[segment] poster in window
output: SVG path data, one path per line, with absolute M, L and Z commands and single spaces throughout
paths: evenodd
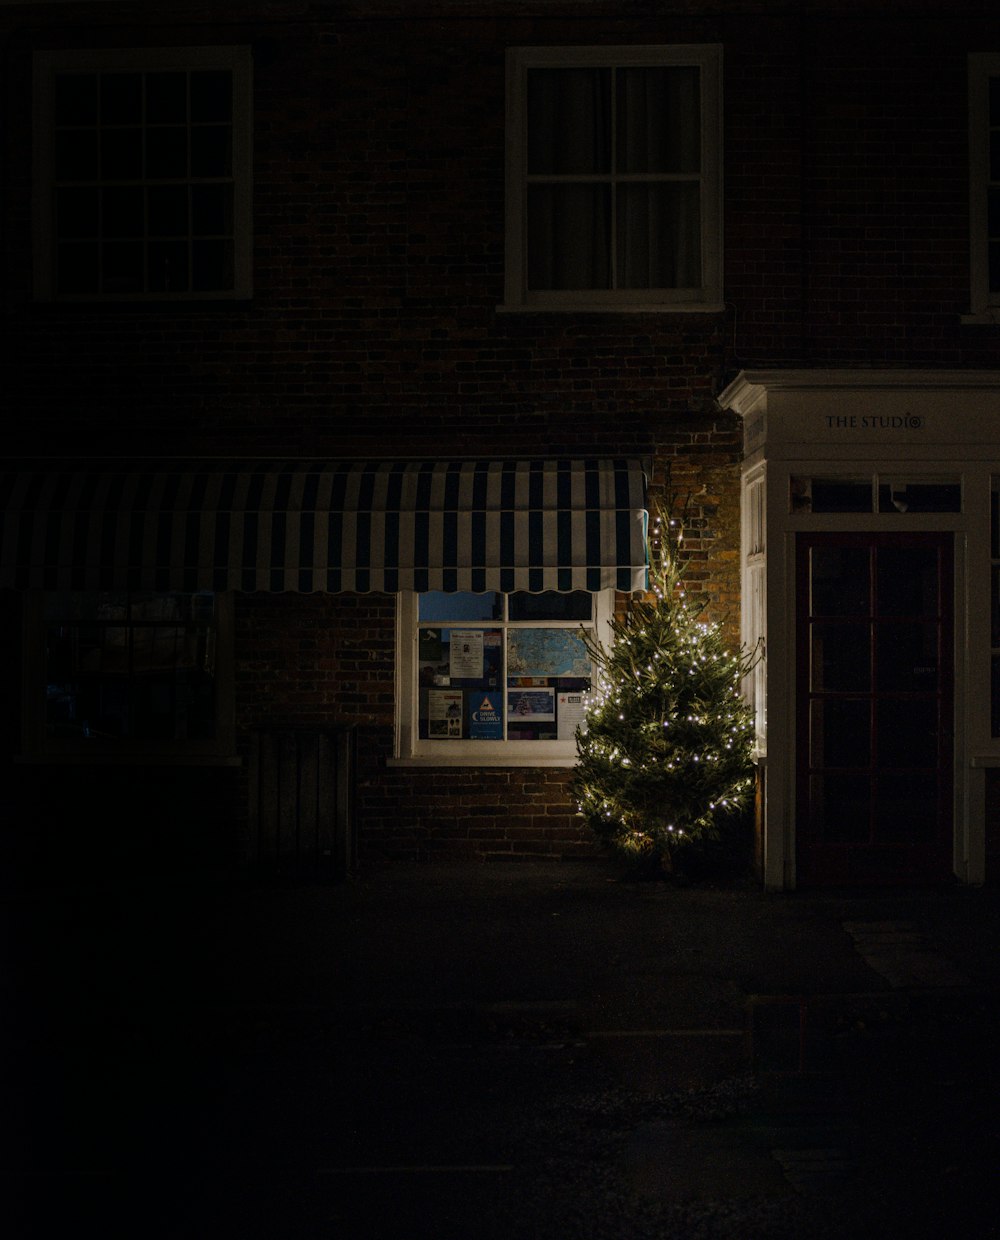
M 468 696 L 469 724 L 469 735 L 471 739 L 501 740 L 503 736 L 503 724 L 501 710 L 501 696 L 495 691 L 485 692 L 471 692 Z
M 512 629 L 509 634 L 507 670 L 509 676 L 535 678 L 542 677 L 569 676 L 589 679 L 592 673 L 591 661 L 584 642 L 576 631 L 564 629 Z
M 508 720 L 526 723 L 555 721 L 555 688 L 522 688 L 508 690 Z
M 583 723 L 585 718 L 584 694 L 581 690 L 571 692 L 561 692 L 557 694 L 558 710 L 557 739 L 569 741 L 574 740 L 577 727 Z
M 450 674 L 452 678 L 473 679 L 482 679 L 484 670 L 484 646 L 482 630 L 466 630 L 452 629 L 450 637 Z
M 434 739 L 462 738 L 462 690 L 431 689 L 428 693 L 428 737 Z
M 420 662 L 440 662 L 443 658 L 443 647 L 441 630 L 436 628 L 419 629 L 418 654 Z

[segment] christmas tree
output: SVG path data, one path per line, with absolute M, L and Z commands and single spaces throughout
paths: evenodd
M 594 679 L 585 703 L 585 720 L 576 733 L 578 761 L 571 787 L 581 813 L 604 844 L 637 860 L 655 860 L 669 873 L 674 850 L 704 838 L 717 838 L 720 825 L 739 816 L 749 802 L 753 785 L 751 752 L 754 733 L 752 712 L 740 695 L 740 684 L 754 661 L 748 655 L 727 650 L 719 625 L 704 621 L 704 605 L 691 601 L 681 589 L 682 539 L 679 524 L 656 517 L 649 540 L 650 591 L 632 602 L 624 619 L 611 622 L 613 643 L 608 650 L 598 641 L 585 636 L 594 667 Z

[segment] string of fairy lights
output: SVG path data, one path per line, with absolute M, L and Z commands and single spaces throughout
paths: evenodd
M 595 673 L 584 699 L 584 721 L 577 733 L 578 762 L 573 781 L 578 810 L 604 840 L 628 851 L 662 850 L 716 828 L 718 819 L 745 805 L 753 784 L 750 756 L 753 732 L 751 714 L 739 691 L 751 663 L 745 654 L 725 649 L 720 627 L 701 618 L 702 607 L 688 599 L 679 579 L 683 530 L 672 520 L 665 538 L 662 517 L 657 516 L 650 534 L 650 589 L 644 597 L 633 600 L 624 618 L 611 621 L 613 641 L 608 649 L 588 634 L 587 642 Z

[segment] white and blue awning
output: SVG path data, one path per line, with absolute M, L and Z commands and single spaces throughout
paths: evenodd
M 530 459 L 526 460 L 254 462 L 149 463 L 113 468 L 57 468 L 40 463 L 0 475 L 0 587 L 79 590 L 378 592 L 441 590 L 445 591 L 642 590 L 646 584 L 646 502 L 644 473 L 639 461 L 621 458 Z

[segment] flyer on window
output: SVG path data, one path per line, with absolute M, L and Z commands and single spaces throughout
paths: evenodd
M 557 696 L 558 707 L 557 728 L 557 740 L 573 740 L 578 726 L 582 724 L 585 718 L 584 695 L 583 691 L 573 691 L 571 692 L 560 692 Z
M 532 722 L 555 721 L 555 690 L 551 687 L 545 688 L 529 688 L 509 689 L 508 694 L 508 705 L 507 716 L 509 721 Z
M 469 736 L 473 739 L 484 739 L 499 740 L 503 739 L 503 723 L 501 711 L 502 696 L 493 690 L 486 692 L 472 692 L 468 694 L 469 726 Z
M 450 637 L 450 674 L 451 678 L 482 679 L 484 672 L 484 647 L 482 630 L 468 630 L 452 629 Z
M 457 738 L 462 739 L 462 690 L 429 689 L 428 694 L 428 737 L 435 739 Z

